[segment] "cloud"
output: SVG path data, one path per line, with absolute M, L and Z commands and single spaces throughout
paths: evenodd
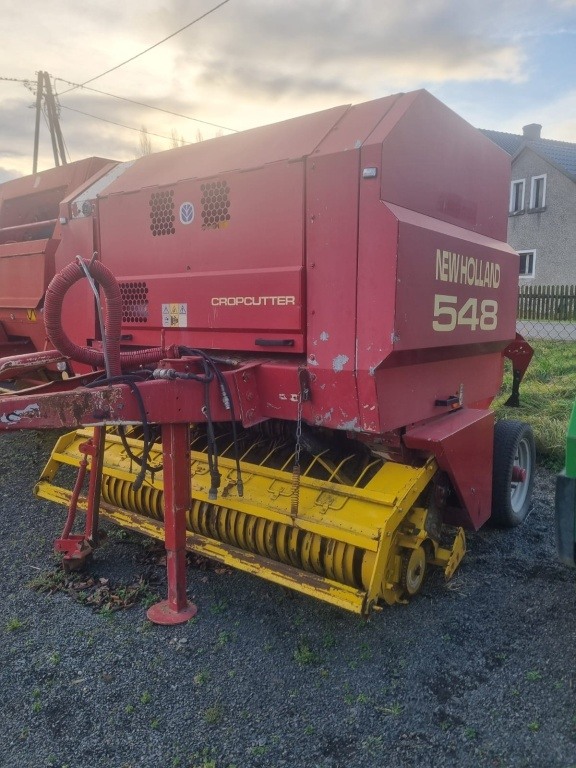
M 382 93 L 382 89 L 395 90 L 417 87 L 424 81 L 430 83 L 448 80 L 467 81 L 490 79 L 518 82 L 524 78 L 525 55 L 520 45 L 492 37 L 493 21 L 487 22 L 484 3 L 481 11 L 468 1 L 457 4 L 443 0 L 412 2 L 408 13 L 405 3 L 398 0 L 363 0 L 331 3 L 329 14 L 322 0 L 296 0 L 280 6 L 267 0 L 247 0 L 242 6 L 226 5 L 218 19 L 214 16 L 206 24 L 198 41 L 191 46 L 185 38 L 175 38 L 174 44 L 181 49 L 176 66 L 203 89 L 224 88 L 248 98 L 280 99 L 288 95 L 298 98 L 313 95 L 338 94 L 364 98 Z M 182 0 L 173 0 L 172 9 L 178 12 L 182 7 Z M 499 4 L 488 2 L 496 10 Z

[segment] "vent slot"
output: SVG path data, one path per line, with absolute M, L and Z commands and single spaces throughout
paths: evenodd
M 122 300 L 122 323 L 147 323 L 148 319 L 148 289 L 145 282 L 128 282 L 119 284 Z
M 208 182 L 201 185 L 202 196 L 201 200 L 202 210 L 202 229 L 207 230 L 211 229 L 215 230 L 223 228 L 227 226 L 230 219 L 229 211 L 230 207 L 229 195 L 230 189 L 225 181 Z
M 164 190 L 152 193 L 149 203 L 150 209 L 150 230 L 153 236 L 171 235 L 175 234 L 174 221 L 175 223 L 174 206 L 174 190 Z

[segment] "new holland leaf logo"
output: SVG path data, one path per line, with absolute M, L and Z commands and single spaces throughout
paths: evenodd
M 194 219 L 194 208 L 193 204 L 189 202 L 184 202 L 180 207 L 180 219 L 181 223 L 186 225 L 192 223 Z

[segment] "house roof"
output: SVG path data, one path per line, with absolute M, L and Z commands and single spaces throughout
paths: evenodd
M 558 168 L 576 182 L 576 143 L 544 139 L 530 139 L 523 135 L 512 134 L 493 130 L 481 129 L 482 133 L 498 145 L 513 157 L 527 147 Z

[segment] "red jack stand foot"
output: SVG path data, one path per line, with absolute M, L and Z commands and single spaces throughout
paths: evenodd
M 168 600 L 164 600 L 151 606 L 146 613 L 148 620 L 155 624 L 164 625 L 174 625 L 187 622 L 197 614 L 197 606 L 189 601 L 184 608 L 177 610 L 171 607 Z

